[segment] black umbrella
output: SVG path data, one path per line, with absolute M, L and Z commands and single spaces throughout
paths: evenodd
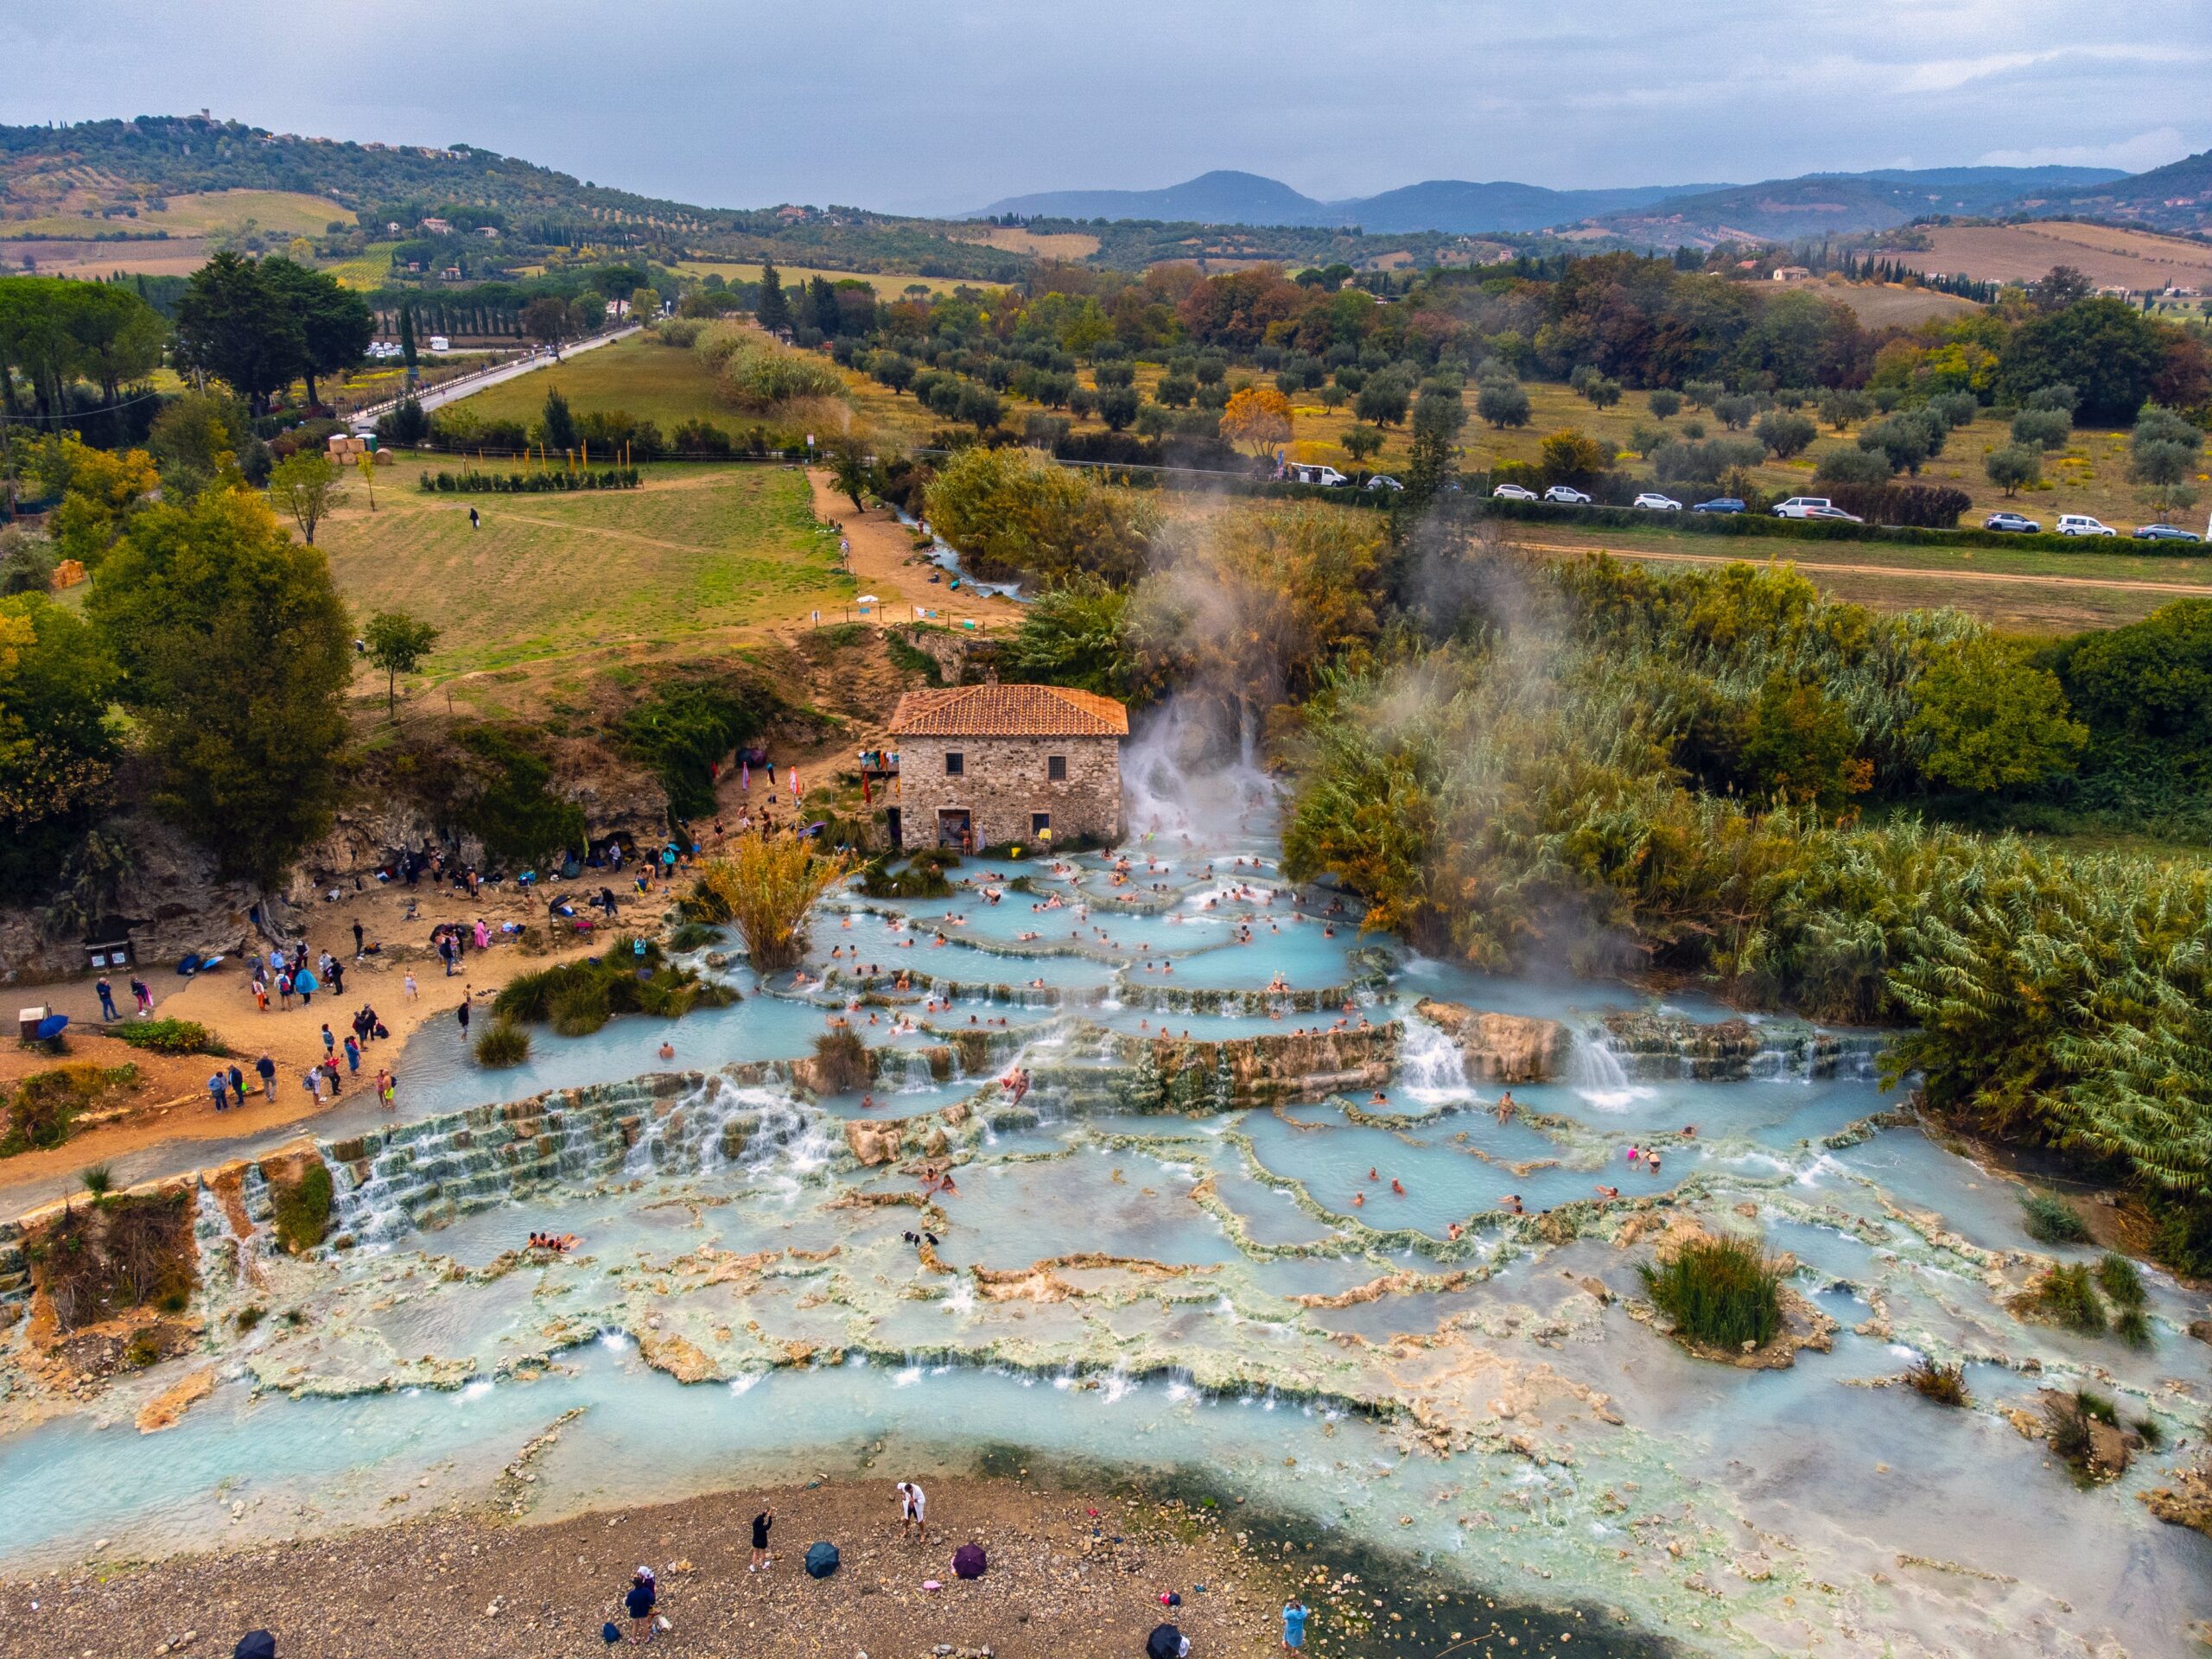
M 1171 1624 L 1163 1624 L 1154 1628 L 1147 1638 L 1146 1650 L 1147 1659 L 1179 1659 L 1185 1648 L 1184 1639 L 1179 1629 Z
M 247 1632 L 234 1647 L 233 1659 L 276 1659 L 276 1641 L 272 1634 L 264 1629 Z

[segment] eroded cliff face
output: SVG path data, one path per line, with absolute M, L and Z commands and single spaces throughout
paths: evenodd
M 1554 1080 L 1563 1067 L 1573 1040 L 1567 1028 L 1557 1020 L 1472 1009 L 1453 1002 L 1425 998 L 1415 1006 L 1415 1014 L 1441 1029 L 1459 1045 L 1469 1082 L 1537 1083 Z

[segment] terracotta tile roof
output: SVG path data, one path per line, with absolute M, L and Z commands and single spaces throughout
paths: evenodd
M 1125 736 L 1129 731 L 1126 707 L 1113 698 L 1073 689 L 1035 684 L 982 684 L 910 692 L 903 696 L 889 724 L 891 734 L 900 736 Z

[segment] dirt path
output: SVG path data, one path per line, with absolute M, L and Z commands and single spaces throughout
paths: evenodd
M 304 1132 L 328 1113 L 365 1098 L 379 1066 L 393 1070 L 401 1112 L 407 1106 L 407 1078 L 398 1058 L 407 1036 L 432 1020 L 451 1020 L 467 992 L 480 1021 L 491 996 L 518 974 L 588 953 L 594 947 L 587 937 L 535 957 L 510 944 L 466 954 L 460 973 L 448 979 L 428 941 L 435 922 L 543 924 L 545 905 L 510 884 L 484 889 L 474 899 L 450 887 L 434 888 L 426 878 L 416 889 L 372 883 L 318 905 L 305 931 L 311 962 L 326 950 L 344 961 L 345 993 L 318 992 L 310 1004 L 261 1010 L 251 992 L 251 965 L 233 959 L 214 973 L 180 981 L 167 964 L 140 969 L 156 995 L 156 1016 L 194 1020 L 207 1027 L 231 1052 L 230 1057 L 155 1058 L 90 1032 L 72 1035 L 69 1059 L 137 1063 L 149 1077 L 124 1116 L 88 1127 L 59 1147 L 0 1159 L 0 1213 L 10 1212 L 6 1195 L 35 1191 L 96 1163 L 124 1161 L 168 1142 L 234 1141 L 299 1125 Z M 365 1046 L 359 1075 L 348 1073 L 339 1101 L 312 1101 L 301 1081 L 304 1070 L 321 1058 L 324 1023 L 341 1045 L 356 1009 L 372 1007 L 391 1035 Z M 255 1088 L 254 1062 L 264 1052 L 277 1065 L 276 1099 L 250 1093 L 245 1106 L 217 1113 L 204 1083 L 211 1071 L 236 1062 Z M 37 988 L 36 996 L 87 1024 L 99 1018 L 90 977 Z M 580 904 L 603 885 L 613 887 L 623 907 L 614 926 L 625 927 L 639 897 L 630 880 L 593 870 L 557 891 Z M 0 1078 L 56 1063 L 52 1058 L 9 1056 Z M 359 919 L 366 942 L 382 948 L 356 962 L 351 927 Z M 647 927 L 656 927 L 665 890 L 657 886 L 643 912 Z M 128 1008 L 127 973 L 113 976 L 118 1003 Z M 417 902 L 417 919 L 404 919 L 410 896 Z M 410 999 L 404 984 L 410 972 L 418 989 Z
M 1004 632 L 1018 626 L 1025 608 L 1013 600 L 949 589 L 949 581 L 932 583 L 929 579 L 938 568 L 916 557 L 909 535 L 890 508 L 880 506 L 855 513 L 849 499 L 839 493 L 826 471 L 809 469 L 817 518 L 840 526 L 850 546 L 850 563 L 861 593 L 875 594 L 881 602 L 877 620 L 886 623 L 915 620 L 918 611 L 936 613 L 931 620 L 957 627 L 968 620 L 988 632 Z
M 1842 563 L 1777 553 L 1770 556 L 1770 560 L 1794 563 L 1808 573 L 1827 572 L 1888 578 L 2020 585 L 2039 588 L 2152 592 L 2212 599 L 2212 584 L 2147 581 L 2124 577 L 2103 578 Z M 1716 565 L 1766 562 L 1746 553 L 1707 554 L 1653 550 L 1591 544 L 1573 545 L 1516 541 L 1511 544 L 1525 551 L 1554 556 L 1573 556 L 1595 553 L 1635 561 Z
M 601 1624 L 623 1618 L 620 1599 L 638 1563 L 652 1565 L 669 1630 L 653 1646 L 681 1655 L 899 1656 L 991 1651 L 1008 1659 L 1077 1654 L 1141 1655 L 1148 1629 L 1171 1616 L 1191 1637 L 1193 1654 L 1251 1659 L 1279 1652 L 1281 1586 L 1342 1564 L 1325 1539 L 1268 1560 L 1232 1518 L 1124 1491 L 1057 1491 L 1033 1481 L 969 1477 L 925 1455 L 840 1479 L 705 1497 L 536 1524 L 502 1524 L 488 1507 L 455 1510 L 289 1548 L 243 1548 L 0 1582 L 25 1652 L 149 1655 L 195 1630 L 193 1655 L 224 1656 L 247 1629 L 270 1630 L 279 1655 L 404 1659 L 429 1651 L 522 1658 L 602 1652 Z M 930 1497 L 928 1542 L 900 1538 L 891 1483 L 909 1473 L 921 1478 Z M 843 1556 L 839 1571 L 818 1583 L 804 1575 L 800 1560 L 814 1540 L 835 1540 Z M 750 1517 L 773 1506 L 770 1567 L 748 1573 Z M 987 1550 L 988 1571 L 970 1583 L 950 1570 L 954 1549 L 973 1541 Z M 1346 1639 L 1331 1599 L 1310 1586 L 1317 1630 Z M 1509 1614 L 1519 1648 L 1534 1652 L 1540 1627 Z M 388 1505 L 425 1496 L 395 1476 Z M 1166 1590 L 1182 1597 L 1172 1614 L 1159 1603 Z M 1401 1599 L 1379 1582 L 1361 1595 Z

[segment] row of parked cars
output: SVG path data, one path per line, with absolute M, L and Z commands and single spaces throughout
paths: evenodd
M 1864 519 L 1834 505 L 1829 499 L 1798 496 L 1783 501 L 1770 509 L 1776 518 L 1860 524 Z M 1510 483 L 1492 490 L 1492 499 L 1571 505 L 1592 505 L 1592 497 L 1566 485 L 1554 485 L 1541 494 Z M 2054 532 L 2063 537 L 2112 537 L 2120 533 L 2088 515 L 2069 514 L 2059 517 Z M 2013 512 L 1999 510 L 1985 519 L 1983 529 L 1991 531 L 2028 534 L 2042 533 L 2041 523 Z M 2147 541 L 2200 542 L 2203 537 L 2190 531 L 2161 523 L 2140 526 L 2132 532 L 2133 538 Z M 1633 509 L 1660 512 L 1684 512 L 1684 504 L 1663 494 L 1648 492 L 1638 494 L 1630 504 Z M 1747 504 L 1738 498 L 1723 497 L 1694 504 L 1686 510 L 1699 513 L 1739 514 L 1747 511 Z
M 2114 537 L 2120 533 L 2092 516 L 2068 514 L 2058 517 L 2054 533 L 2065 537 Z M 2040 522 L 2012 511 L 1999 511 L 1990 515 L 1984 522 L 1983 529 L 1996 532 L 2029 534 L 2042 533 Z M 2204 538 L 2196 533 L 2164 522 L 2139 526 L 2130 534 L 2138 540 L 2197 543 Z

